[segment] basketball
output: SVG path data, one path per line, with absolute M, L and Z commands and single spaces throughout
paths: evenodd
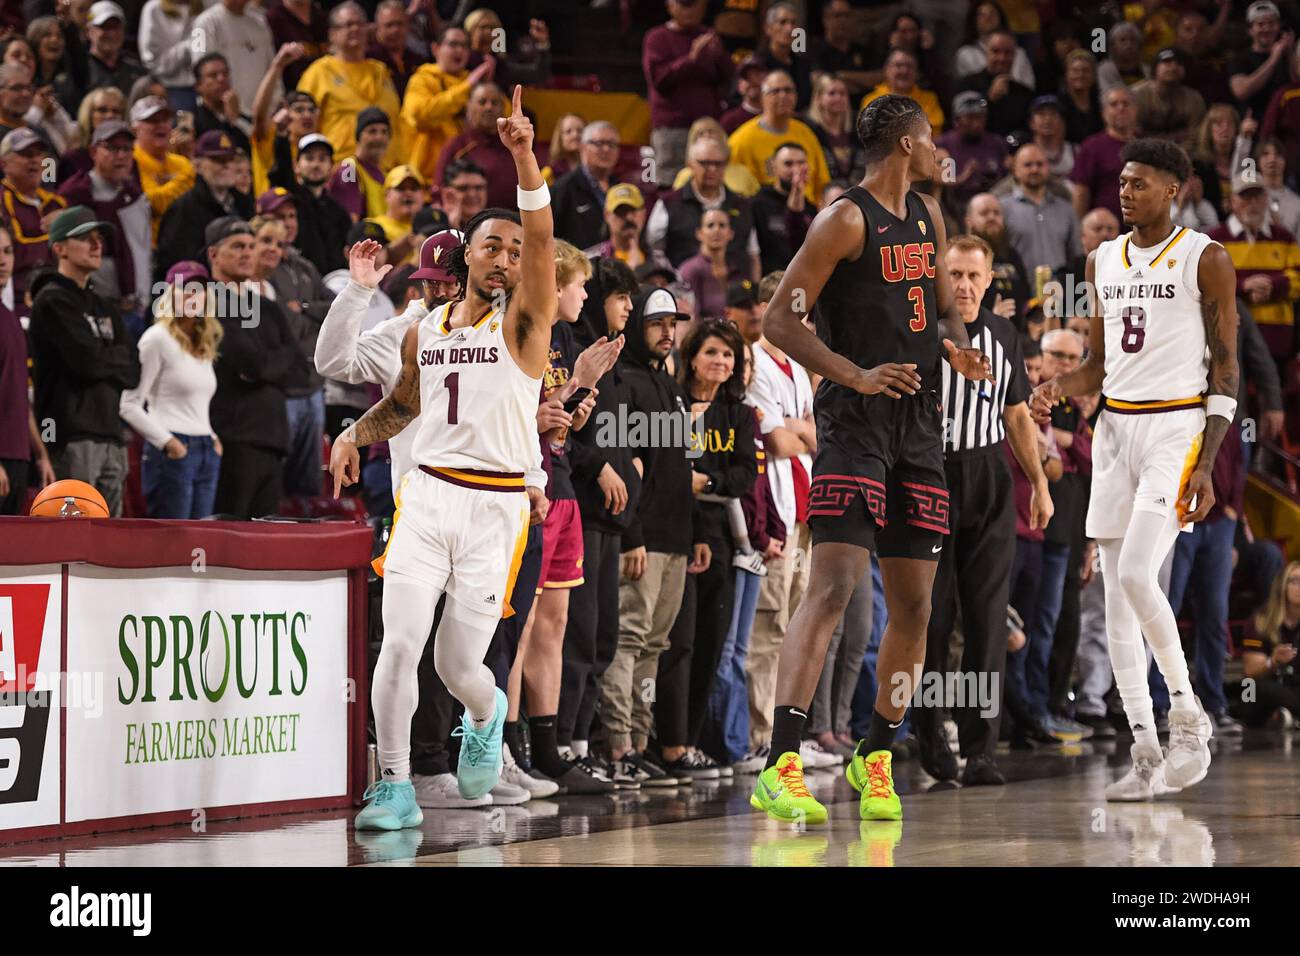
M 102 494 L 93 486 L 80 480 L 66 479 L 52 483 L 40 492 L 33 503 L 30 512 L 30 516 L 67 517 L 89 517 L 106 518 L 110 516 L 107 504 Z

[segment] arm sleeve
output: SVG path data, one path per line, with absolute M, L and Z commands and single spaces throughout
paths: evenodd
M 183 168 L 165 184 L 152 186 L 145 184 L 144 189 L 155 215 L 163 215 L 170 206 L 182 195 L 194 186 L 195 178 L 195 173 L 192 165 L 187 160 Z
M 277 133 L 272 138 L 272 154 L 273 158 L 268 171 L 268 182 L 271 187 L 279 187 L 293 191 L 297 185 L 296 175 L 294 171 L 292 148 L 288 137 Z
M 421 132 L 429 132 L 439 125 L 454 118 L 464 109 L 470 94 L 469 80 L 461 80 L 444 89 L 438 90 L 427 71 L 417 71 L 410 81 L 402 104 L 401 115 L 402 120 Z
M 769 537 L 778 539 L 784 542 L 788 539 L 788 532 L 785 526 L 774 498 L 771 493 L 769 481 L 769 490 L 766 496 L 767 519 L 766 524 L 766 532 Z M 767 481 L 766 474 L 762 480 Z
M 1239 303 L 1238 310 L 1240 325 L 1241 343 L 1239 354 L 1242 371 L 1242 399 L 1248 382 L 1254 382 L 1263 411 L 1274 411 L 1283 409 L 1280 381 L 1276 365 L 1262 336 L 1248 309 Z M 1246 404 L 1243 399 L 1241 408 Z
M 317 340 L 314 359 L 317 372 L 322 376 L 355 385 L 369 382 L 390 388 L 400 370 L 400 337 L 393 334 L 399 327 L 404 333 L 405 327 L 398 317 L 386 320 L 363 334 L 359 332 L 374 291 L 349 280 L 347 286 L 336 296 L 323 321 Z
M 1011 341 L 1010 354 L 1008 358 L 1011 365 L 1011 378 L 1007 387 L 1004 409 L 1028 400 L 1032 392 L 1025 367 L 1019 335 L 1012 334 Z
M 655 204 L 647 221 L 645 233 L 646 241 L 650 248 L 662 253 L 664 249 L 669 218 L 667 208 L 661 198 Z
M 141 340 L 139 354 L 141 371 L 139 386 L 126 390 L 121 394 L 119 410 L 121 417 L 137 432 L 156 448 L 161 449 L 172 436 L 169 430 L 162 426 L 145 406 L 162 369 L 162 359 L 163 343 L 158 336 L 146 336 Z
M 673 59 L 666 55 L 661 37 L 652 39 L 646 45 L 643 61 L 643 68 L 648 86 L 665 95 L 669 93 L 685 80 L 698 79 L 707 79 L 698 62 L 685 53 Z
M 761 434 L 765 436 L 784 424 L 784 412 L 765 375 L 760 374 L 757 368 L 752 378 L 748 396 L 751 403 L 763 413 L 760 428 Z
M 160 7 L 150 7 L 146 6 L 139 25 L 138 43 L 143 65 L 156 75 L 165 76 L 190 65 L 191 52 L 191 41 L 188 33 L 180 40 L 169 47 L 164 45 L 153 34 L 158 28 L 159 18 L 165 16 Z

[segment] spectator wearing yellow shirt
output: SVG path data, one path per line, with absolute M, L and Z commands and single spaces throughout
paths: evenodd
M 386 208 L 383 164 L 391 139 L 391 127 L 388 116 L 380 109 L 372 107 L 362 111 L 357 118 L 355 133 L 356 153 L 337 165 L 327 187 L 327 193 L 347 211 L 354 221 L 383 214 Z
M 388 262 L 396 267 L 414 261 L 417 242 L 421 237 L 413 233 L 413 222 L 416 214 L 428 199 L 425 179 L 412 166 L 403 165 L 392 168 L 384 181 L 386 213 L 369 218 L 384 230 L 388 244 Z
M 329 17 L 331 53 L 313 62 L 304 73 L 297 88 L 311 95 L 320 109 L 319 129 L 334 144 L 336 160 L 341 161 L 352 156 L 356 149 L 356 127 L 359 114 L 371 106 L 381 109 L 391 119 L 400 115 L 401 104 L 390 73 L 384 63 L 365 57 L 367 19 L 364 10 L 356 3 L 349 0 L 331 10 Z M 392 129 L 393 140 L 389 148 L 391 162 L 401 162 L 407 156 L 402 129 Z
M 195 173 L 190 160 L 168 149 L 172 131 L 172 110 L 166 101 L 157 97 L 144 97 L 131 108 L 130 119 L 135 138 L 133 153 L 142 186 L 151 208 L 152 217 L 152 241 L 156 244 L 159 225 L 163 215 L 171 204 L 195 185 Z
M 732 162 L 748 169 L 760 183 L 769 184 L 774 181 L 769 161 L 781 144 L 788 142 L 798 143 L 805 151 L 808 159 L 809 175 L 805 190 L 808 200 L 816 206 L 830 178 L 828 165 L 820 143 L 810 127 L 794 117 L 797 89 L 790 75 L 783 71 L 772 71 L 764 80 L 762 90 L 763 113 L 739 126 L 729 138 Z
M 281 162 L 290 170 L 296 162 L 297 144 L 302 137 L 318 131 L 319 108 L 311 95 L 298 90 L 291 91 L 273 117 L 271 109 L 276 92 L 280 88 L 285 70 L 292 63 L 306 56 L 306 47 L 299 43 L 287 43 L 279 49 L 269 71 L 259 85 L 252 109 L 251 159 L 253 179 L 253 194 L 260 196 L 270 188 L 269 173 L 276 164 L 277 145 L 283 154 Z
M 468 71 L 469 43 L 465 30 L 455 25 L 444 28 L 434 49 L 435 62 L 418 68 L 408 84 L 401 111 L 401 125 L 410 148 L 409 163 L 428 179 L 434 175 L 439 157 L 446 144 L 464 130 L 460 117 L 467 104 L 472 87 L 493 77 L 497 60 L 489 56 L 474 71 Z
M 906 96 L 914 100 L 922 107 L 936 134 L 942 131 L 945 117 L 937 95 L 933 92 L 917 86 L 918 66 L 915 56 L 903 50 L 893 50 L 886 60 L 884 68 L 884 81 L 867 93 L 860 103 L 859 110 L 864 109 L 869 103 L 883 95 L 892 94 Z

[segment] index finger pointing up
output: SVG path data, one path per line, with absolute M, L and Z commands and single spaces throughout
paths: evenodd
M 512 115 L 517 115 L 521 112 L 522 106 L 522 85 L 516 84 L 513 94 L 512 105 Z

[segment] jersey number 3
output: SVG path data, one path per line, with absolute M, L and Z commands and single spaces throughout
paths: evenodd
M 1124 330 L 1121 337 L 1121 346 L 1123 351 L 1127 353 L 1136 353 L 1142 349 L 1145 338 L 1145 331 L 1146 313 L 1144 308 L 1136 306 L 1130 306 L 1124 308 L 1121 314 Z
M 919 332 L 924 330 L 927 324 L 924 299 L 924 290 L 919 286 L 913 286 L 908 291 L 908 299 L 912 302 L 914 309 L 914 317 L 909 320 L 909 328 L 914 332 Z

